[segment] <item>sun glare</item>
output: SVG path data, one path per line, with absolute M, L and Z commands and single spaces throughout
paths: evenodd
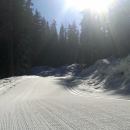
M 66 0 L 66 3 L 67 7 L 73 7 L 79 10 L 88 9 L 98 12 L 107 11 L 110 5 L 115 0 Z

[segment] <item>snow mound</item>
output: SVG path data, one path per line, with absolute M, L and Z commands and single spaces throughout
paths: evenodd
M 37 75 L 48 75 L 48 76 L 53 74 L 55 69 L 56 68 L 54 68 L 47 66 L 37 66 L 33 68 L 32 69 L 32 74 Z
M 68 65 L 62 66 L 58 68 L 57 69 L 58 75 L 62 76 L 67 75 L 75 75 L 82 71 L 82 66 L 78 64 L 71 64 L 73 65 Z
M 58 68 L 54 68 L 46 66 L 44 66 L 36 67 L 32 68 L 32 71 L 34 75 L 45 76 L 62 76 L 71 75 L 75 75 L 82 71 L 82 66 L 77 64 L 73 64 L 71 65 L 65 65 Z
M 83 70 L 81 74 L 82 76 L 86 76 L 91 74 L 95 72 L 99 74 L 100 75 L 112 76 L 116 76 L 119 75 L 117 76 L 121 75 L 126 77 L 124 78 L 129 78 L 130 74 L 130 56 L 126 56 L 128 57 L 121 59 L 117 59 L 113 57 L 112 58 L 99 60 L 92 66 Z
M 69 81 L 71 81 L 69 85 L 71 87 L 79 90 L 84 92 L 88 92 L 97 94 L 106 93 L 110 95 L 112 95 L 119 94 L 124 96 L 129 95 L 130 97 L 130 56 L 128 56 L 122 59 L 119 59 L 112 57 L 108 59 L 106 59 L 98 60 L 94 65 L 87 68 L 82 71 L 77 77 L 72 77 L 74 78 Z
M 13 77 L 2 79 L 0 81 L 0 94 L 2 94 L 6 92 L 13 87 L 25 80 L 30 79 L 28 78 L 33 78 L 33 76 L 20 76 L 18 77 Z

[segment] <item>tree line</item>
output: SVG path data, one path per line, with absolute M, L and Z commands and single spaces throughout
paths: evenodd
M 108 12 L 104 14 L 99 14 L 90 10 L 85 10 L 80 13 L 83 17 L 80 23 L 81 30 L 79 30 L 78 26 L 74 20 L 73 23 L 68 23 L 67 25 L 61 24 L 60 31 L 58 32 L 56 27 L 57 25 L 56 21 L 49 22 L 43 17 L 42 17 L 38 11 L 33 9 L 33 3 L 29 0 L 0 0 L 0 78 L 12 76 L 16 76 L 24 74 L 28 74 L 30 69 L 35 66 L 48 66 L 57 67 L 66 64 L 70 64 L 75 63 L 91 65 L 96 61 L 103 58 L 107 58 L 111 56 L 123 57 L 129 54 L 130 50 L 130 20 L 129 1 L 127 0 L 123 1 L 122 3 L 117 1 L 114 7 L 110 7 Z

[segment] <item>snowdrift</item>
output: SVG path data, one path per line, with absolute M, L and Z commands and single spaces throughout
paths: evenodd
M 40 76 L 66 76 L 66 81 L 65 81 L 67 85 L 68 86 L 72 88 L 78 89 L 80 91 L 94 93 L 102 93 L 115 94 L 130 95 L 130 56 L 128 56 L 122 59 L 111 57 L 107 59 L 103 59 L 99 60 L 93 65 L 83 70 L 83 66 L 78 64 L 66 65 L 62 66 L 58 68 L 54 68 L 46 66 L 36 67 L 32 68 L 33 75 L 34 74 Z M 71 79 L 70 77 L 71 75 Z
M 18 84 L 25 80 L 27 80 L 31 78 L 35 78 L 37 76 L 17 76 L 19 77 L 15 77 L 5 78 L 0 80 L 0 95 L 7 92 L 7 91 L 13 87 L 14 87 Z
M 130 96 L 130 56 L 128 56 L 122 59 L 118 59 L 114 57 L 112 57 L 108 59 L 103 59 L 99 60 L 93 65 L 83 70 L 83 65 L 75 64 L 69 65 L 65 65 L 58 68 L 54 68 L 47 66 L 43 66 L 31 68 L 34 75 L 43 76 L 41 77 L 48 76 L 55 76 L 59 77 L 60 76 L 64 76 L 64 82 L 69 88 L 77 90 L 84 93 L 98 94 L 100 95 L 105 93 L 106 94 L 113 95 L 117 94 Z M 23 76 L 19 77 L 13 77 L 0 80 L 0 94 L 4 93 L 9 89 L 16 85 L 24 80 L 35 77 L 36 76 Z
M 76 83 L 76 88 L 82 91 L 88 91 L 92 93 L 105 92 L 111 94 L 115 94 L 130 95 L 130 56 L 128 56 L 122 59 L 119 59 L 112 57 L 108 59 L 103 59 L 98 61 L 92 66 L 88 68 L 87 68 L 81 72 L 78 76 L 78 78 L 73 80 L 72 82 Z
M 82 71 L 82 66 L 77 64 L 73 64 L 71 65 L 65 65 L 58 68 L 54 68 L 46 66 L 44 66 L 36 67 L 32 68 L 32 72 L 34 75 L 43 76 L 62 76 L 71 75 L 75 75 Z

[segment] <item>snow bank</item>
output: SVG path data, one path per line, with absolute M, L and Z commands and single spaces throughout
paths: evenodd
M 61 76 L 70 75 L 75 75 L 82 71 L 82 66 L 78 64 L 71 64 L 73 65 L 68 65 L 62 66 L 58 68 L 57 69 L 58 75 L 63 75 Z
M 71 75 L 75 75 L 80 72 L 81 72 L 82 68 L 82 66 L 77 64 L 73 64 L 71 65 L 65 65 L 58 68 L 54 68 L 46 66 L 35 67 L 33 69 L 32 67 L 32 71 L 34 75 L 45 76 L 60 76 Z
M 127 57 L 123 59 L 119 59 L 116 61 L 115 62 L 113 66 L 112 64 L 108 70 L 109 71 L 110 71 L 112 72 L 108 74 L 112 75 L 116 75 L 115 74 L 119 75 L 120 74 L 126 77 L 127 78 L 129 78 L 130 76 L 130 56 L 127 56 Z
M 17 77 L 13 77 L 2 79 L 0 81 L 0 94 L 3 94 L 4 93 L 11 88 L 15 86 L 24 80 L 26 80 L 30 78 L 32 78 L 32 76 L 21 76 Z
M 89 67 L 89 68 L 84 69 L 78 76 L 78 78 L 73 78 L 73 80 L 71 82 L 71 87 L 73 87 L 84 92 L 99 93 L 103 93 L 105 92 L 111 94 L 115 94 L 130 95 L 130 56 L 128 56 L 122 59 L 119 59 L 112 57 L 108 59 L 104 59 L 97 61 L 94 65 Z
M 86 76 L 95 72 L 95 71 L 100 75 L 113 76 L 117 75 L 115 76 L 120 75 L 125 76 L 125 78 L 129 78 L 130 76 L 130 56 L 126 56 L 128 57 L 121 59 L 117 59 L 113 57 L 112 57 L 108 59 L 103 59 L 98 61 L 92 66 L 82 71 L 81 75 L 84 76 Z

